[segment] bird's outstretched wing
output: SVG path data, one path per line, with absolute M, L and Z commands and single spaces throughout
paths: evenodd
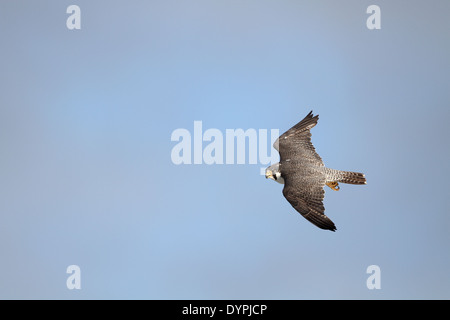
M 297 159 L 301 159 L 304 165 L 308 163 L 312 163 L 317 166 L 324 166 L 322 159 L 317 153 L 311 141 L 311 136 L 310 129 L 316 125 L 318 120 L 318 115 L 314 116 L 313 117 L 312 110 L 306 117 L 279 137 L 275 142 L 273 146 L 280 154 L 280 161 L 282 162 L 286 160 Z
M 282 176 L 285 182 L 283 194 L 290 204 L 304 217 L 319 228 L 335 231 L 336 229 L 335 225 L 324 213 L 325 209 L 323 203 L 324 195 L 325 191 L 323 189 L 326 181 L 326 177 L 320 167 L 324 166 L 322 159 L 317 153 L 311 141 L 311 136 L 310 129 L 316 125 L 318 120 L 318 115 L 314 116 L 311 111 L 306 117 L 290 129 L 281 135 L 274 144 L 274 148 L 280 152 L 280 167 Z
M 293 177 L 289 177 L 290 179 L 285 180 L 285 185 L 283 191 L 283 195 L 294 208 L 304 217 L 319 228 L 335 231 L 336 227 L 332 220 L 327 217 L 324 213 L 325 209 L 323 203 L 324 195 L 323 184 L 316 181 L 311 181 L 308 176 L 302 178 L 298 176 Z

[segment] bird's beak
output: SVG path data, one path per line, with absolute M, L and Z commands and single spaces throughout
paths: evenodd
M 266 179 L 269 178 L 273 178 L 273 174 L 271 170 L 267 170 L 265 174 Z

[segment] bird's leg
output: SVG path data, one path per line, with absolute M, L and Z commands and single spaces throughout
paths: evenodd
M 327 182 L 326 185 L 331 188 L 331 189 L 335 191 L 339 191 L 340 189 L 340 188 L 337 181 L 333 181 L 331 182 Z

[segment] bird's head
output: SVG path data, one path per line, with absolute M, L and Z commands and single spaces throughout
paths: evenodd
M 267 168 L 265 172 L 265 177 L 273 180 L 281 184 L 284 184 L 284 180 L 279 169 L 279 163 L 277 163 Z

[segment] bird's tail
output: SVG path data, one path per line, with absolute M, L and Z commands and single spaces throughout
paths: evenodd
M 365 184 L 366 184 L 366 179 L 364 173 L 352 172 L 336 170 L 336 181 L 343 183 L 360 185 Z

